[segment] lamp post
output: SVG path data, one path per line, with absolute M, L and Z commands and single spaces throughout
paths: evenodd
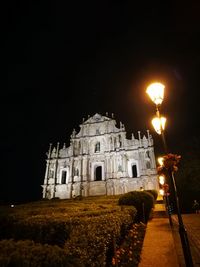
M 156 118 L 155 116 L 152 120 L 152 124 L 156 132 L 161 135 L 163 143 L 164 149 L 164 151 L 167 155 L 168 151 L 168 150 L 164 132 L 165 127 L 166 119 L 165 117 L 161 116 L 160 112 L 160 108 L 164 98 L 164 90 L 165 86 L 163 84 L 159 83 L 154 83 L 148 86 L 146 91 L 149 96 L 156 106 Z
M 154 83 L 148 86 L 146 91 L 149 96 L 156 106 L 156 116 L 152 121 L 153 126 L 156 132 L 162 136 L 162 139 L 165 153 L 167 154 L 168 150 L 164 133 L 166 118 L 162 117 L 160 113 L 160 107 L 163 101 L 164 97 L 164 90 L 165 86 L 163 84 L 159 83 Z M 184 226 L 181 214 L 178 197 L 177 190 L 176 182 L 173 169 L 172 170 L 168 170 L 168 176 L 170 180 L 172 185 L 172 189 L 175 199 L 175 204 L 177 213 L 179 228 L 179 233 L 183 251 L 186 266 L 189 267 L 193 267 L 193 263 L 190 248 L 189 242 L 186 230 Z M 170 213 L 169 215 L 169 219 L 171 219 Z M 170 220 L 170 223 L 172 226 L 171 222 Z
M 169 196 L 168 198 L 169 194 L 168 192 L 169 188 L 169 185 L 165 182 L 166 178 L 165 180 L 165 174 L 164 176 L 163 174 L 159 176 L 159 184 L 161 185 L 163 194 L 165 201 L 165 203 L 166 209 L 168 213 L 170 226 L 173 226 L 171 215 L 170 205 L 169 200 Z M 159 164 L 159 167 L 164 165 L 163 164 L 164 159 L 163 157 L 159 157 L 157 160 Z

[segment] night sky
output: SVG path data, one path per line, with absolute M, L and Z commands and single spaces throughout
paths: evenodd
M 41 186 L 44 178 L 46 153 L 51 141 L 55 146 L 57 142 L 69 144 L 70 135 L 74 127 L 78 131 L 83 117 L 87 119 L 88 115 L 93 115 L 98 112 L 104 115 L 114 113 L 117 122 L 122 121 L 125 125 L 128 138 L 132 132 L 137 136 L 138 129 L 143 133 L 149 128 L 154 138 L 156 151 L 161 151 L 161 139 L 154 133 L 150 122 L 155 113 L 155 106 L 148 98 L 145 92 L 147 85 L 153 81 L 163 82 L 166 86 L 165 99 L 162 106 L 162 112 L 168 118 L 166 133 L 167 140 L 170 151 L 178 153 L 185 141 L 192 136 L 199 136 L 200 56 L 200 4 L 192 1 L 187 5 L 179 1 L 153 1 L 137 3 L 133 1 L 95 1 L 91 2 L 65 1 L 27 1 L 9 1 L 2 10 L 2 41 L 1 58 L 2 72 L 0 97 L 1 121 L 1 137 L 0 141 L 1 157 L 1 173 L 0 202 L 22 202 L 36 200 L 42 198 L 42 190 Z

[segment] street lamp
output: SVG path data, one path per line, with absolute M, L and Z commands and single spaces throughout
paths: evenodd
M 164 196 L 164 190 L 162 189 L 160 189 L 159 192 L 161 196 Z
M 146 93 L 148 94 L 151 100 L 155 103 L 156 107 L 156 118 L 155 116 L 152 120 L 152 124 L 156 132 L 161 135 L 163 143 L 165 153 L 167 154 L 168 152 L 164 131 L 166 122 L 166 118 L 161 116 L 160 111 L 160 107 L 163 101 L 164 97 L 164 90 L 165 86 L 163 84 L 159 83 L 155 82 L 157 83 L 153 83 L 147 87 Z
M 164 98 L 164 90 L 165 86 L 163 84 L 159 83 L 152 83 L 152 84 L 148 86 L 146 91 L 149 96 L 154 103 L 158 106 L 161 105 Z
M 164 181 L 166 180 L 164 175 L 162 174 L 163 175 L 159 175 L 159 183 L 161 186 L 165 202 L 166 209 L 168 213 L 170 226 L 172 226 L 173 225 L 171 216 L 171 212 L 169 199 L 168 195 L 169 197 L 168 189 L 169 191 L 169 187 L 168 184 Z M 157 162 L 158 160 L 159 167 L 162 167 L 164 164 L 164 158 L 162 157 L 158 157 Z
M 152 124 L 155 130 L 158 134 L 162 134 L 163 130 L 164 132 L 166 122 L 166 118 L 164 117 L 154 117 L 152 120 Z
M 162 175 L 160 175 L 159 178 L 159 183 L 163 186 L 165 183 L 165 177 Z
M 158 160 L 159 165 L 162 166 L 163 164 L 163 162 L 164 158 L 162 157 L 158 157 L 157 162 Z
M 156 132 L 162 136 L 162 139 L 165 153 L 167 154 L 168 152 L 167 146 L 164 133 L 166 118 L 162 117 L 160 113 L 160 107 L 163 101 L 164 97 L 164 90 L 165 86 L 163 84 L 155 82 L 148 86 L 146 92 L 154 103 L 155 103 L 156 107 L 156 116 L 152 121 L 152 123 Z M 179 232 L 184 256 L 186 265 L 188 267 L 193 267 L 193 263 L 190 248 L 189 242 L 186 230 L 184 226 L 181 214 L 178 197 L 177 190 L 176 182 L 173 169 L 172 170 L 168 169 L 168 176 L 171 182 L 172 186 L 172 190 L 174 194 L 176 207 L 179 226 Z M 171 222 L 171 217 L 169 213 L 170 224 L 172 225 Z M 163 161 L 161 161 L 161 166 L 163 163 Z

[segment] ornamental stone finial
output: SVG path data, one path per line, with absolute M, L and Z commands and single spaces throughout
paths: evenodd
M 147 137 L 150 144 L 150 134 L 148 129 L 147 131 Z
M 59 144 L 61 143 L 57 142 L 56 154 L 58 157 L 59 151 Z
M 140 148 L 142 146 L 141 139 L 141 133 L 142 132 L 138 131 L 139 144 Z
M 52 143 L 49 144 L 48 159 L 49 159 L 51 155 L 51 153 Z
M 56 148 L 54 147 L 52 151 L 51 156 L 52 157 L 54 158 L 56 155 Z

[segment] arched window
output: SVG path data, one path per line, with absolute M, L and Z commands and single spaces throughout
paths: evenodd
M 97 142 L 95 145 L 95 153 L 98 152 L 100 152 L 100 142 Z
M 95 170 L 95 181 L 101 181 L 102 179 L 102 166 L 97 166 Z
M 136 165 L 132 165 L 132 178 L 137 178 L 137 166 Z
M 67 173 L 68 172 L 64 170 L 62 171 L 61 180 L 61 184 L 66 184 Z

